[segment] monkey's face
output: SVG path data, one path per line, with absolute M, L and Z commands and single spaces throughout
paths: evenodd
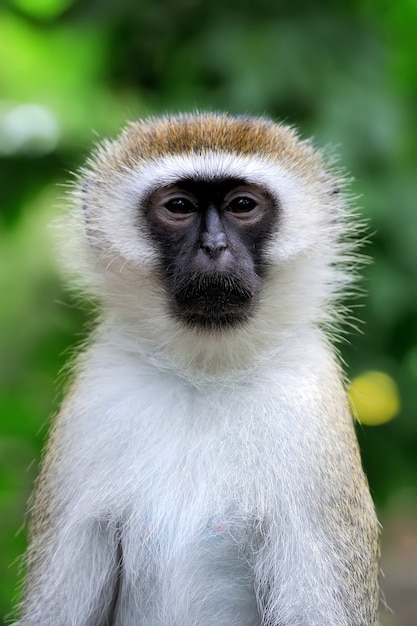
M 264 244 L 270 237 L 277 219 L 277 206 L 272 197 L 259 186 L 232 177 L 212 181 L 193 179 L 184 179 L 151 192 L 145 201 L 145 214 L 151 237 L 159 249 L 160 263 L 160 274 L 168 295 L 171 310 L 175 317 L 189 325 L 204 328 L 217 328 L 234 326 L 246 321 L 256 307 L 265 273 Z
M 260 119 L 204 114 L 163 118 L 130 124 L 116 141 L 103 143 L 88 163 L 74 197 L 83 217 L 78 221 L 83 231 L 79 238 L 87 261 L 85 275 L 87 288 L 97 294 L 108 309 L 121 314 L 133 324 L 148 329 L 169 341 L 173 328 L 196 342 L 196 334 L 188 330 L 206 330 L 225 339 L 227 329 L 237 330 L 230 337 L 247 337 L 253 329 L 253 338 L 305 324 L 307 319 L 327 323 L 330 302 L 351 283 L 350 261 L 353 248 L 346 235 L 355 228 L 342 193 L 334 193 L 342 179 L 333 177 L 322 158 L 308 142 L 300 141 L 291 129 Z

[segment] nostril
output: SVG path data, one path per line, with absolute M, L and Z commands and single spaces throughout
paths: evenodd
M 211 236 L 207 233 L 204 233 L 202 239 L 201 243 L 201 247 L 209 256 L 213 257 L 217 256 L 227 249 L 227 241 L 224 233 L 220 233 L 216 236 Z
M 210 251 L 221 251 L 226 249 L 228 245 L 224 242 L 204 242 L 201 247 L 205 250 Z

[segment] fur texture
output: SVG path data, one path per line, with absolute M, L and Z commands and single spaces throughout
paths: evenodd
M 100 323 L 76 365 L 76 379 L 53 429 L 34 498 L 26 591 L 20 626 L 371 626 L 377 622 L 378 529 L 374 509 L 362 468 L 341 372 L 325 332 L 340 321 L 337 301 L 353 281 L 355 220 L 340 189 L 344 182 L 331 174 L 319 154 L 291 130 L 264 120 L 199 114 L 132 123 L 116 142 L 103 144 L 89 162 L 74 193 L 77 253 L 79 284 L 103 303 Z M 197 331 L 184 326 L 170 316 L 157 268 L 158 252 L 147 231 L 142 208 L 147 192 L 193 175 L 208 181 L 226 176 L 241 178 L 265 188 L 277 201 L 280 211 L 276 232 L 266 249 L 268 272 L 256 312 L 247 324 L 222 332 Z

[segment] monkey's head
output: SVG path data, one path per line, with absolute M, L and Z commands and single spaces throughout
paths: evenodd
M 99 295 L 113 307 L 130 308 L 132 316 L 147 308 L 157 316 L 162 301 L 165 319 L 186 329 L 222 335 L 255 323 L 258 318 L 268 326 L 291 326 L 301 320 L 324 321 L 328 305 L 349 279 L 342 266 L 352 247 L 344 242 L 344 235 L 350 228 L 350 219 L 340 189 L 341 181 L 329 173 L 321 156 L 308 142 L 299 140 L 292 129 L 262 119 L 211 114 L 159 118 L 130 124 L 116 141 L 103 143 L 89 161 L 76 194 L 78 205 L 82 207 L 84 229 L 95 278 L 100 278 Z

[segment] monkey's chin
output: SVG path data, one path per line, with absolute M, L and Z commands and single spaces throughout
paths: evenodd
M 220 274 L 200 276 L 196 279 L 189 279 L 172 293 L 173 312 L 176 318 L 189 327 L 201 330 L 220 331 L 238 327 L 248 322 L 253 313 L 257 299 L 257 285 L 250 285 L 240 277 L 233 277 Z
M 243 325 L 250 319 L 251 315 L 250 313 L 241 311 L 237 312 L 220 314 L 207 311 L 199 313 L 185 312 L 179 314 L 177 313 L 176 317 L 189 328 L 193 328 L 197 330 L 215 332 L 226 331 Z

